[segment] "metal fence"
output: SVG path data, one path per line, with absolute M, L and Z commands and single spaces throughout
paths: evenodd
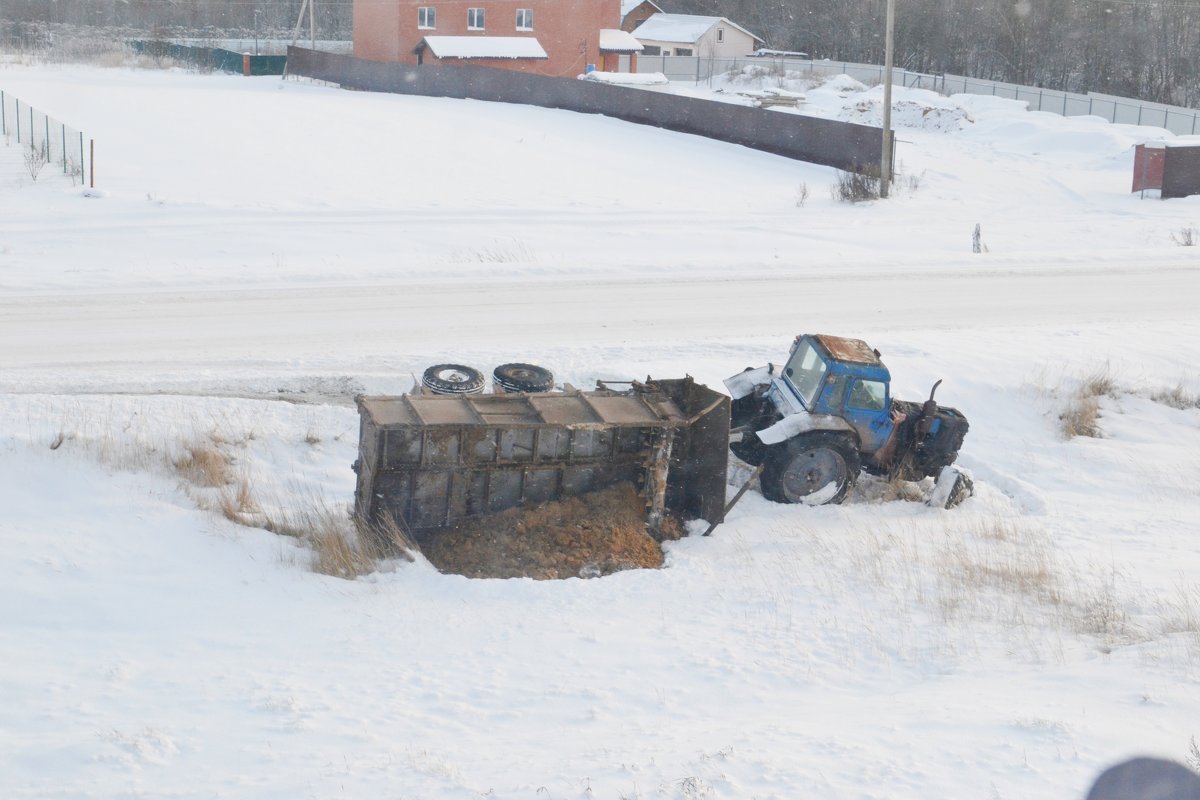
M 94 187 L 93 141 L 86 138 L 83 132 L 66 125 L 4 91 L 0 91 L 0 131 L 6 147 L 17 146 L 21 152 L 24 168 L 35 182 L 45 168 L 52 168 L 69 177 L 73 183 L 78 182 Z
M 945 74 L 940 75 L 893 69 L 893 84 L 910 88 L 923 88 L 946 94 L 960 93 L 996 96 L 1026 102 L 1030 109 L 1068 116 L 1092 115 L 1101 117 L 1113 123 L 1160 127 L 1178 135 L 1191 135 L 1200 132 L 1200 110 L 1094 93 L 1083 94 Z M 670 80 L 703 82 L 731 72 L 740 72 L 750 67 L 759 69 L 768 81 L 773 77 L 781 82 L 790 73 L 807 73 L 817 75 L 845 74 L 867 85 L 882 83 L 885 74 L 882 66 L 849 62 L 768 57 L 714 58 L 699 56 L 643 56 L 637 58 L 637 72 L 661 72 Z
M 185 64 L 197 70 L 247 74 L 255 76 L 272 75 L 283 75 L 286 67 L 286 55 L 251 55 L 248 50 L 236 51 L 218 47 L 188 45 L 158 40 L 131 40 L 126 42 L 136 54 L 159 58 L 165 58 Z

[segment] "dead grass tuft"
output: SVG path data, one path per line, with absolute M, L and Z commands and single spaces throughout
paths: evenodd
M 249 481 L 244 478 L 231 485 L 222 486 L 218 499 L 218 508 L 226 519 L 239 524 L 250 525 L 251 515 L 258 514 L 261 510 L 255 498 Z
M 880 199 L 880 182 L 878 177 L 869 175 L 856 169 L 851 171 L 845 171 L 839 170 L 836 183 L 831 186 L 831 195 L 834 200 L 841 202 L 855 203 Z
M 1150 400 L 1180 410 L 1186 410 L 1194 408 L 1200 408 L 1200 397 L 1185 390 L 1181 384 L 1177 384 L 1173 389 L 1155 391 L 1150 394 Z
M 1118 388 L 1109 365 L 1105 364 L 1095 370 L 1085 378 L 1080 391 L 1083 396 L 1098 397 L 1103 396 L 1116 397 Z
M 352 579 L 378 571 L 380 563 L 388 559 L 401 558 L 411 562 L 419 549 L 410 537 L 391 519 L 373 525 L 355 517 L 348 511 L 333 509 L 326 505 L 320 504 L 282 518 L 271 518 L 264 521 L 262 528 L 275 533 L 296 538 L 308 547 L 311 552 L 310 568 L 319 574 L 348 579 Z
M 1069 439 L 1079 436 L 1094 438 L 1101 438 L 1103 433 L 1099 423 L 1100 415 L 1100 397 L 1117 397 L 1118 388 L 1109 366 L 1105 364 L 1084 378 L 1078 389 L 1068 402 L 1066 407 L 1060 415 L 1061 431 L 1065 438 Z
M 1069 439 L 1079 436 L 1098 438 L 1102 437 L 1102 431 L 1099 425 L 1100 407 L 1098 398 L 1089 396 L 1077 396 L 1070 401 L 1060 416 L 1061 430 L 1065 438 Z
M 1060 573 L 1046 541 L 1032 530 L 1024 529 L 1002 519 L 976 526 L 959 540 L 949 544 L 945 552 L 944 575 L 952 584 L 959 583 L 958 589 L 967 591 L 994 590 L 1013 596 L 1027 598 L 1044 605 L 1057 606 L 1063 603 Z
M 186 456 L 174 462 L 175 469 L 184 479 L 197 486 L 210 488 L 225 487 L 231 483 L 231 459 L 221 451 L 217 444 L 209 442 L 196 442 L 186 446 Z

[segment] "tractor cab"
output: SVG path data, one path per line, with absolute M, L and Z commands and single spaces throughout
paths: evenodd
M 789 358 L 782 371 L 781 382 L 792 393 L 808 413 L 834 416 L 844 419 L 858 433 L 861 452 L 874 453 L 886 443 L 894 427 L 890 411 L 890 372 L 881 361 L 878 353 L 861 340 L 825 335 L 800 335 L 793 343 Z

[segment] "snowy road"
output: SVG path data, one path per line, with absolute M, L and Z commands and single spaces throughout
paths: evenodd
M 1058 263 L 988 270 L 966 262 L 961 267 L 899 274 L 853 272 L 836 278 L 827 272 L 714 278 L 678 274 L 634 280 L 580 281 L 512 279 L 454 284 L 317 286 L 293 289 L 41 295 L 0 300 L 0 368 L 8 371 L 51 367 L 216 364 L 226 361 L 286 361 L 302 357 L 369 357 L 412 349 L 447 353 L 478 347 L 520 348 L 551 340 L 568 328 L 577 345 L 607 346 L 782 336 L 804 330 L 948 329 L 1106 323 L 1116 325 L 1193 319 L 1200 290 L 1200 269 L 1175 260 L 1162 264 L 1090 267 Z

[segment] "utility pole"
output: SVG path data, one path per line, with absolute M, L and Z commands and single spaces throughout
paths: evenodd
M 315 8 L 316 0 L 304 0 L 300 8 L 296 24 L 293 33 L 292 45 L 295 46 L 301 29 L 306 11 L 307 11 L 309 20 L 311 49 L 315 50 L 316 35 L 315 24 Z
M 880 198 L 889 197 L 889 186 L 892 170 L 892 155 L 893 151 L 891 118 L 892 100 L 893 50 L 895 7 L 895 0 L 887 0 L 886 7 L 884 83 L 882 149 L 880 168 Z

